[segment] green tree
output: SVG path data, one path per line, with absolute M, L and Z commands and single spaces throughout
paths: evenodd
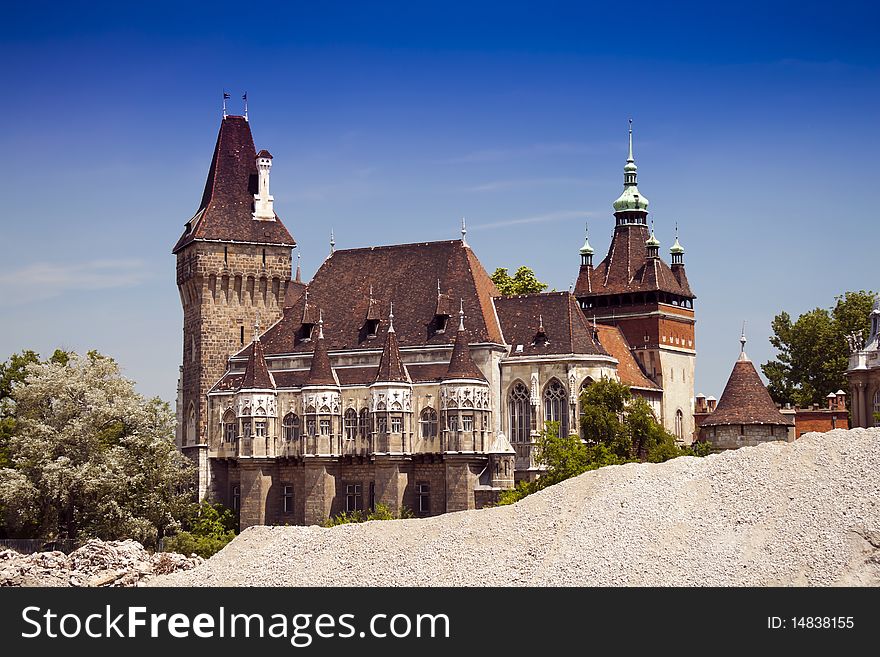
M 391 520 L 412 518 L 414 514 L 406 507 L 401 507 L 396 514 L 389 505 L 378 503 L 372 511 L 363 511 L 357 510 L 349 512 L 341 512 L 331 517 L 321 524 L 325 527 L 331 527 L 344 524 L 350 524 L 359 523 L 376 520 Z
M 506 268 L 497 268 L 491 277 L 499 291 L 504 296 L 508 296 L 520 294 L 538 293 L 543 291 L 549 286 L 539 281 L 536 276 L 533 270 L 525 266 L 521 266 L 517 270 L 513 277 L 510 276 Z
M 236 522 L 233 512 L 221 504 L 211 504 L 203 501 L 196 509 L 195 513 L 184 522 L 185 530 L 165 539 L 163 546 L 164 551 L 185 554 L 196 554 L 204 558 L 208 558 L 220 550 L 236 536 Z
M 58 352 L 41 364 L 28 355 L 23 377 L 14 374 L 10 398 L 14 429 L 7 443 L 10 466 L 0 469 L 0 499 L 7 532 L 18 536 L 46 538 L 134 538 L 150 546 L 169 531 L 175 531 L 190 505 L 193 464 L 176 450 L 173 440 L 174 414 L 165 402 L 145 399 L 134 390 L 134 384 L 121 376 L 115 360 L 91 351 L 85 358 L 74 353 Z
M 826 396 L 831 392 L 846 388 L 845 372 L 850 351 L 850 340 L 862 341 L 868 334 L 871 310 L 875 296 L 873 292 L 860 291 L 846 293 L 835 298 L 835 304 L 831 309 L 817 308 L 804 313 L 794 320 L 784 311 L 775 316 L 771 324 L 773 335 L 769 340 L 777 352 L 777 358 L 763 364 L 761 368 L 768 381 L 768 390 L 776 403 L 790 403 L 800 406 L 808 406 L 815 403 L 824 404 Z

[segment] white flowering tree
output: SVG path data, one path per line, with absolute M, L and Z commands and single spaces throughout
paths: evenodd
M 179 527 L 179 521 L 192 512 L 192 463 L 175 449 L 173 438 L 174 416 L 167 404 L 157 399 L 147 400 L 135 391 L 133 383 L 122 376 L 116 361 L 92 351 L 85 357 L 72 353 L 65 358 L 26 364 L 24 380 L 13 386 L 7 411 L 14 415 L 14 429 L 6 447 L 9 467 L 0 468 L 0 497 L 6 530 L 11 535 L 47 538 L 133 538 L 149 545 Z

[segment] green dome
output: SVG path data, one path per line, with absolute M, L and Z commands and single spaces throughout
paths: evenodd
M 646 246 L 651 247 L 659 247 L 661 243 L 654 234 L 653 229 L 650 236 L 646 241 Z
M 676 235 L 675 241 L 670 250 L 670 254 L 675 255 L 684 255 L 685 250 L 680 243 Z
M 631 185 L 624 188 L 623 192 L 613 204 L 615 212 L 631 210 L 646 211 L 647 213 L 649 201 L 645 196 L 641 195 L 635 185 Z
M 585 238 L 585 241 L 579 252 L 582 255 L 593 255 L 594 251 L 587 238 Z

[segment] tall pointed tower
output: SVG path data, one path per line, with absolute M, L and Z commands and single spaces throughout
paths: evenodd
M 614 204 L 615 229 L 607 255 L 597 266 L 593 266 L 592 247 L 587 243 L 580 251 L 581 265 L 574 293 L 588 319 L 620 327 L 637 359 L 645 371 L 663 390 L 661 412 L 663 425 L 682 442 L 691 443 L 694 430 L 693 410 L 695 352 L 693 295 L 685 273 L 684 251 L 677 238 L 671 250 L 672 267 L 659 257 L 660 243 L 648 226 L 648 200 L 637 188 L 637 168 L 633 154 L 632 123 L 630 119 L 628 156 L 624 168 L 624 190 Z
M 258 319 L 270 326 L 280 318 L 291 273 L 291 253 L 296 243 L 275 213 L 268 183 L 273 156 L 265 149 L 257 153 L 247 118 L 240 116 L 223 116 L 204 192 L 198 210 L 186 224 L 182 235 L 175 245 L 177 283 L 183 308 L 183 360 L 178 395 L 178 446 L 206 468 L 206 393 L 224 375 L 228 357 L 251 343 Z

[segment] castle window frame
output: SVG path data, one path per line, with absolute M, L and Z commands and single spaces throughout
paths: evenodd
M 421 481 L 416 484 L 417 506 L 417 511 L 418 515 L 430 515 L 431 511 L 430 506 L 430 483 L 426 481 Z
M 292 514 L 294 510 L 293 504 L 294 496 L 294 489 L 292 485 L 284 485 L 282 493 L 282 503 L 283 513 L 288 514 Z
M 358 429 L 362 438 L 366 438 L 371 432 L 371 417 L 368 409 L 366 407 L 360 411 L 358 418 Z
M 348 440 L 354 440 L 358 434 L 358 415 L 354 408 L 348 408 L 344 414 L 344 437 Z
M 555 377 L 549 381 L 545 387 L 543 396 L 544 408 L 544 422 L 555 422 L 559 423 L 559 437 L 568 437 L 569 431 L 568 395 L 564 385 Z
M 376 433 L 383 435 L 387 433 L 387 417 L 383 414 L 379 415 L 375 418 L 376 426 Z
M 675 414 L 674 427 L 674 434 L 677 439 L 682 440 L 683 438 L 683 411 L 680 409 L 678 409 Z
M 234 512 L 240 511 L 240 486 L 232 486 L 232 508 Z
M 330 419 L 326 418 L 321 418 L 319 421 L 319 430 L 321 436 L 331 436 L 331 423 Z
M 438 424 L 437 411 L 432 407 L 428 406 L 421 411 L 419 423 L 420 427 L 420 437 L 424 439 L 434 439 L 437 435 Z
M 529 388 L 521 381 L 516 381 L 511 387 L 508 394 L 508 422 L 510 441 L 517 443 L 527 443 L 530 439 L 532 407 L 531 408 Z
M 363 499 L 361 485 L 360 483 L 345 483 L 345 511 L 349 513 L 363 510 Z
M 447 427 L 448 431 L 453 432 L 459 432 L 458 423 L 458 415 L 454 413 L 447 413 Z
M 474 416 L 471 414 L 461 415 L 462 427 L 462 431 L 467 432 L 473 432 L 474 428 Z
M 242 437 L 245 439 L 250 439 L 252 436 L 252 424 L 250 419 L 246 419 L 242 421 Z
M 258 419 L 254 421 L 254 438 L 265 438 L 267 434 L 267 421 L 264 419 Z
M 392 415 L 390 419 L 391 420 L 390 425 L 391 429 L 391 433 L 403 433 L 403 420 L 402 416 L 396 415 Z
M 234 412 L 230 408 L 224 415 L 222 421 L 222 440 L 231 443 L 235 442 L 237 435 L 237 425 Z
M 282 434 L 285 441 L 290 442 L 300 438 L 300 417 L 295 413 L 291 412 L 284 416 L 282 423 Z
M 306 422 L 306 436 L 313 437 L 317 435 L 317 422 L 315 417 L 307 417 Z

